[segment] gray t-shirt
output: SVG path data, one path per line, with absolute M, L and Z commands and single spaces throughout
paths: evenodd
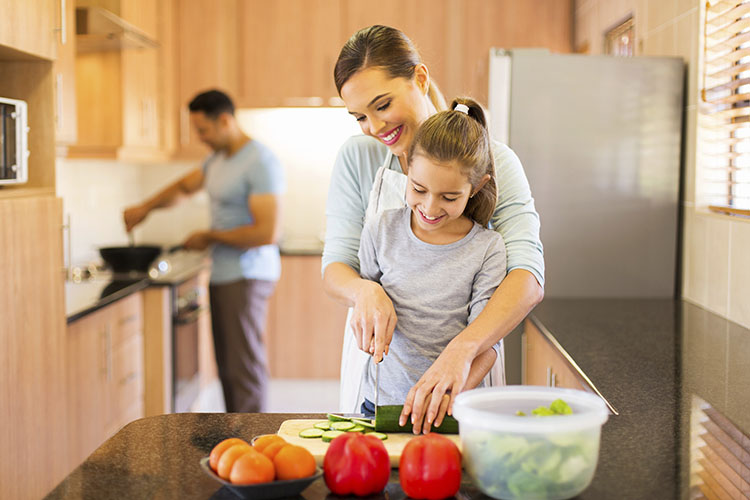
M 367 222 L 362 231 L 359 258 L 362 277 L 380 283 L 392 301 L 398 320 L 388 354 L 381 363 L 379 405 L 403 404 L 408 392 L 437 358 L 451 340 L 476 318 L 506 274 L 506 250 L 501 234 L 475 224 L 468 234 L 458 241 L 444 245 L 429 244 L 416 237 L 411 228 L 411 210 L 407 207 L 385 211 Z M 370 359 L 363 376 L 363 395 L 374 403 L 375 364 Z

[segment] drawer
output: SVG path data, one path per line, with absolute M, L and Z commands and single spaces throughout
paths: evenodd
M 112 417 L 111 421 L 119 422 L 126 411 L 135 404 L 143 404 L 144 381 L 143 372 L 143 336 L 137 335 L 129 338 L 120 346 L 113 348 L 112 357 L 112 376 L 110 382 L 110 405 Z
M 132 337 L 142 332 L 143 326 L 143 306 L 141 293 L 135 293 L 111 305 L 109 311 L 110 316 L 109 319 L 112 338 L 112 344 L 113 348 L 119 346 Z
M 552 386 L 557 387 L 586 390 L 581 378 L 559 351 L 553 346 L 528 318 L 524 325 L 524 336 L 523 340 L 525 352 L 524 361 L 524 385 L 531 385 Z

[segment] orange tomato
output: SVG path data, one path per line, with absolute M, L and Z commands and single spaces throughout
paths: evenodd
M 287 443 L 281 436 L 274 434 L 267 434 L 256 437 L 253 441 L 253 446 L 257 451 L 262 452 L 270 443 L 278 442 Z
M 269 458 L 271 460 L 273 460 L 278 452 L 284 447 L 290 445 L 285 441 L 274 441 L 269 444 L 263 448 L 262 454 Z
M 255 452 L 249 444 L 245 443 L 243 444 L 236 444 L 231 446 L 222 453 L 218 461 L 216 471 L 220 478 L 227 480 L 229 478 L 233 464 L 239 457 L 248 452 Z
M 211 469 L 215 471 L 217 470 L 217 465 L 220 457 L 226 449 L 234 445 L 239 444 L 248 444 L 247 442 L 239 438 L 227 438 L 222 441 L 215 446 L 212 450 L 209 457 L 209 464 Z
M 275 470 L 272 462 L 267 456 L 253 450 L 242 455 L 233 463 L 229 477 L 231 483 L 244 485 L 261 483 L 273 481 L 275 476 Z
M 296 479 L 310 476 L 314 474 L 316 470 L 316 464 L 313 455 L 304 447 L 290 444 L 281 448 L 275 456 L 273 461 L 276 471 L 276 478 L 280 480 Z

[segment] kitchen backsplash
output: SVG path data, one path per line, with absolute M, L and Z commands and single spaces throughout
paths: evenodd
M 180 163 L 141 165 L 105 160 L 59 158 L 57 165 L 57 195 L 63 199 L 63 215 L 70 218 L 70 231 L 64 237 L 66 262 L 76 266 L 81 266 L 101 259 L 98 253 L 98 247 L 128 245 L 128 240 L 122 217 L 123 208 L 137 203 L 188 172 L 194 165 L 190 163 Z M 209 209 L 207 197 L 201 193 L 179 205 L 152 213 L 134 232 L 135 244 L 153 244 L 168 246 L 180 243 L 192 231 L 209 226 Z M 68 256 L 68 237 L 72 257 Z
M 325 225 L 325 203 L 333 164 L 339 147 L 350 136 L 361 132 L 354 119 L 342 108 L 282 108 L 275 109 L 237 110 L 238 121 L 247 133 L 270 147 L 279 158 L 285 171 L 287 191 L 284 197 L 282 247 L 288 250 L 316 251 L 321 249 Z M 65 238 L 66 262 L 78 267 L 99 260 L 98 247 L 111 245 L 127 245 L 128 241 L 122 220 L 123 209 L 152 195 L 196 166 L 198 162 L 177 162 L 161 164 L 138 164 L 107 160 L 73 159 L 58 158 L 57 167 L 57 193 L 63 200 L 65 217 L 70 216 L 70 242 L 72 258 L 67 255 L 68 234 Z M 135 243 L 169 246 L 181 243 L 190 232 L 208 227 L 210 223 L 208 198 L 203 192 L 180 204 L 154 212 L 134 231 Z

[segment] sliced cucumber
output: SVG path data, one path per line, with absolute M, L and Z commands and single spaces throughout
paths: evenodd
M 351 419 L 351 421 L 358 425 L 359 425 L 372 429 L 376 428 L 375 427 L 375 425 L 371 419 L 357 418 L 355 417 Z
M 361 425 L 357 424 L 352 427 L 352 428 L 347 430 L 347 432 L 363 432 L 365 431 L 365 427 Z
M 331 413 L 327 413 L 327 417 L 330 422 L 345 421 L 349 421 L 352 419 L 351 418 L 336 414 Z
M 325 430 L 330 430 L 330 422 L 326 421 L 327 422 L 319 422 L 315 424 L 314 425 L 315 428 Z
M 308 428 L 299 432 L 299 437 L 306 438 L 321 438 L 325 431 L 319 428 Z
M 327 430 L 329 431 L 324 431 L 321 437 L 323 442 L 329 442 L 336 438 L 337 437 L 344 434 L 345 433 L 344 431 L 336 430 Z
M 347 431 L 352 429 L 356 425 L 350 421 L 338 421 L 336 422 L 332 422 L 330 425 L 331 430 Z
M 388 438 L 387 434 L 382 433 L 378 432 L 369 432 L 368 435 L 376 437 L 381 440 L 385 440 Z

